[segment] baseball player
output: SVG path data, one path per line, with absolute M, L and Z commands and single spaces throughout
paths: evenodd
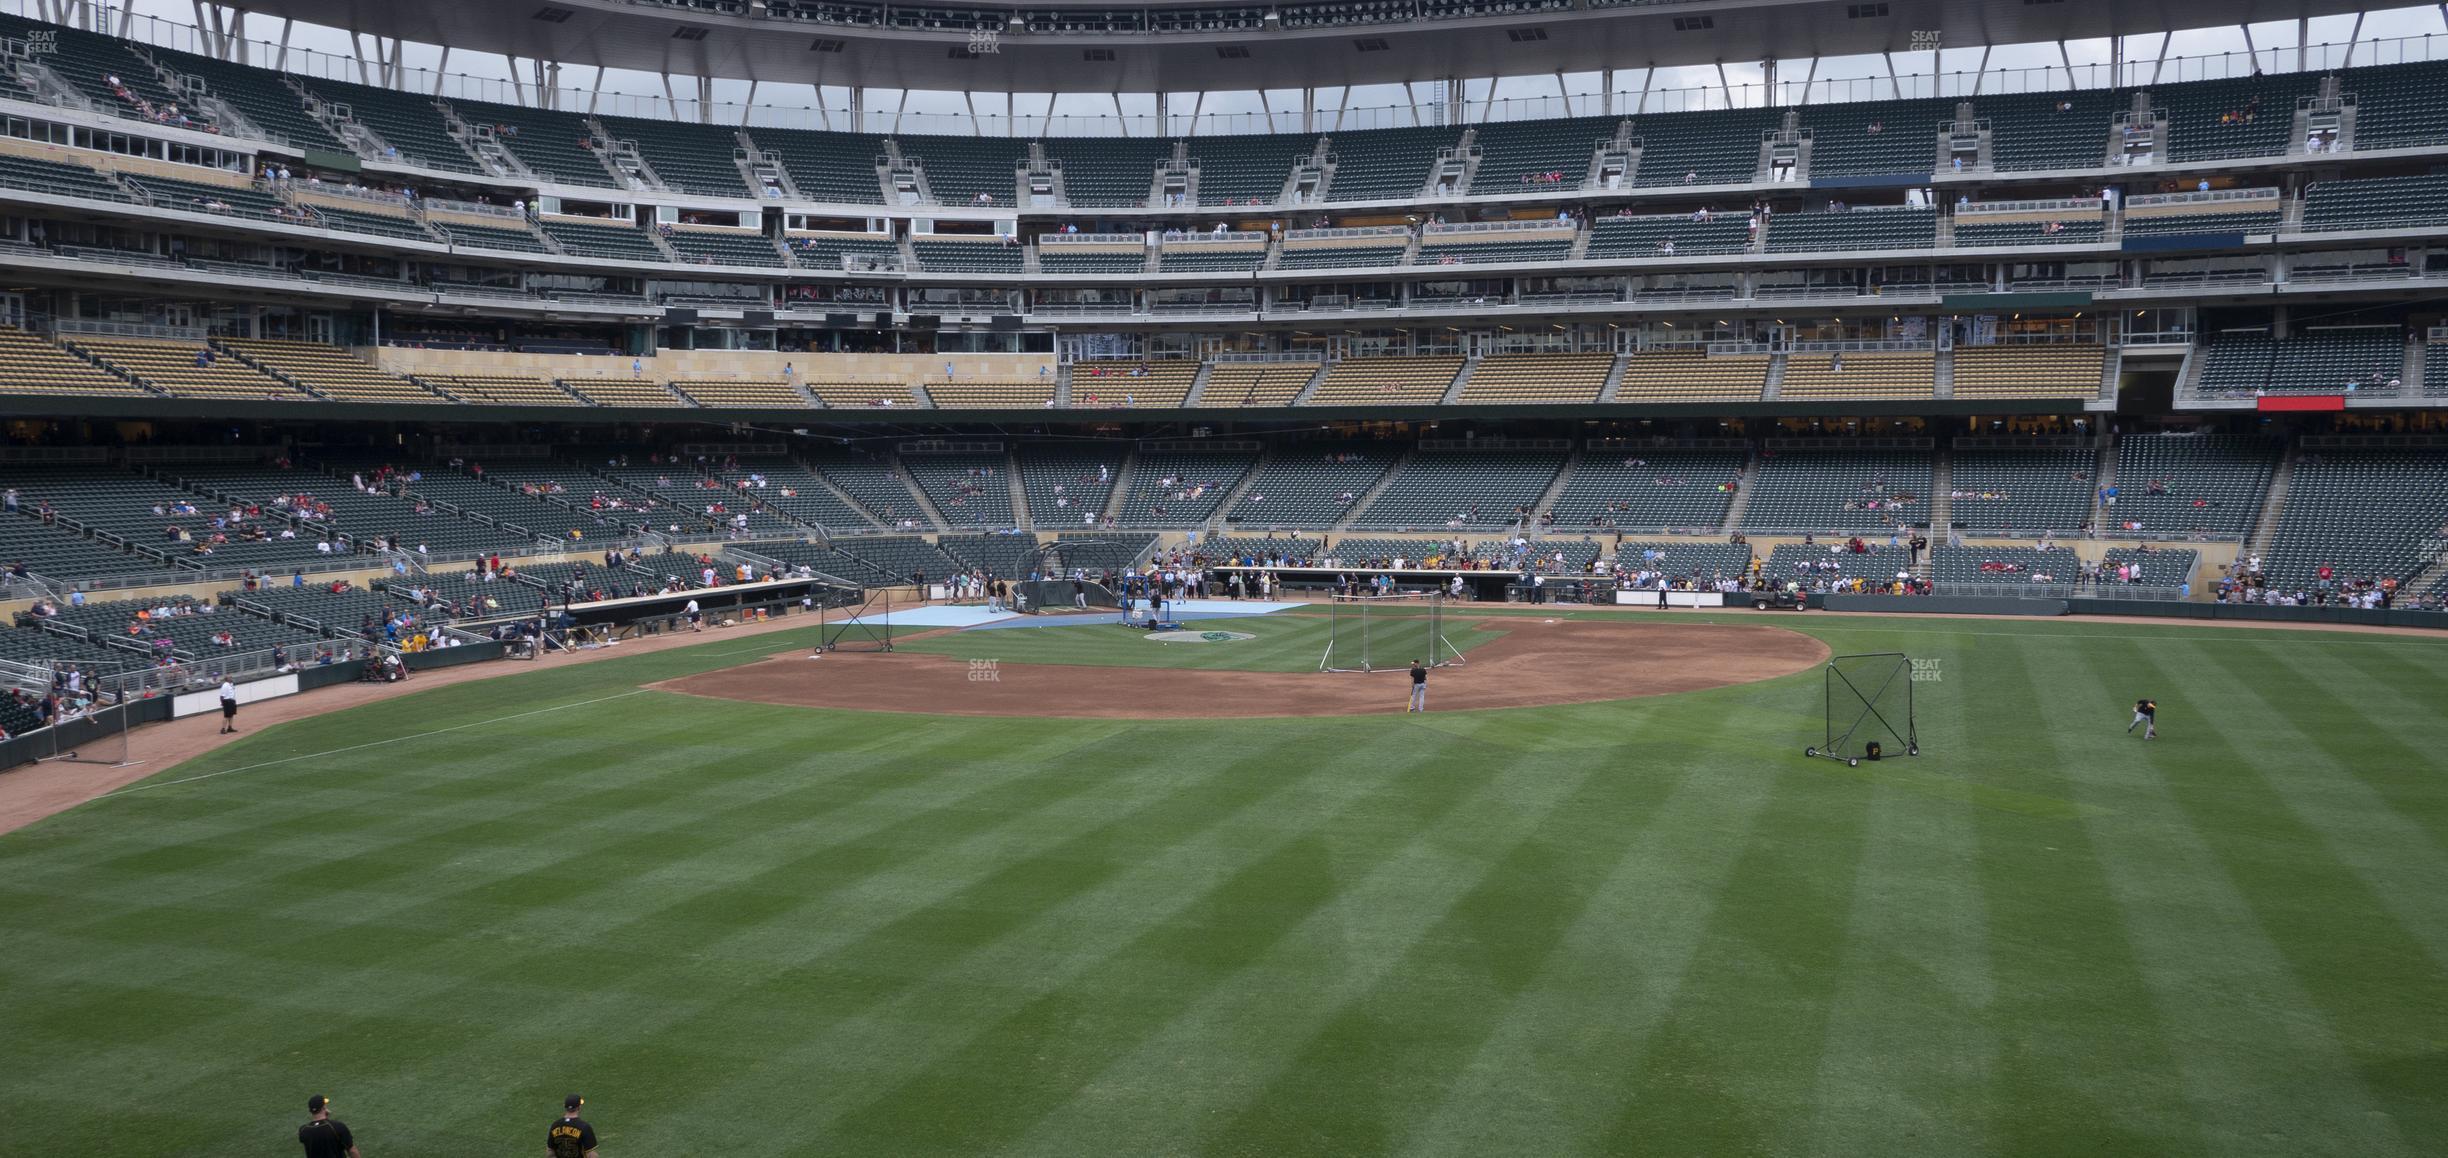
M 2155 701 L 2145 698 L 2136 701 L 2133 718 L 2126 731 L 2130 735 L 2136 725 L 2144 727 L 2144 740 L 2156 739 L 2155 715 L 2156 711 Z
M 1409 669 L 1410 691 L 1409 712 L 1425 712 L 1428 671 L 1419 659 L 1414 658 Z
M 579 1094 L 571 1093 L 565 1097 L 565 1112 L 548 1130 L 548 1158 L 596 1158 L 596 1137 L 591 1125 L 578 1115 L 585 1101 Z
M 310 1121 L 299 1129 L 298 1136 L 306 1158 L 361 1158 L 348 1126 L 329 1115 L 329 1099 L 321 1095 L 309 1097 L 307 1104 L 311 1116 Z

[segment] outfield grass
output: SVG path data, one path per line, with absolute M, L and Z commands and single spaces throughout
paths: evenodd
M 256 734 L 129 790 L 0 839 L 0 1154 L 198 1156 L 288 1153 L 308 1093 L 329 1093 L 372 1157 L 530 1153 L 565 1091 L 585 1091 L 608 1158 L 704 1154 L 2436 1154 L 2448 1138 L 2448 644 L 2398 637 L 2080 623 L 1791 616 L 1768 621 L 1823 636 L 1839 652 L 1903 649 L 1938 664 L 1920 699 L 1925 758 L 1852 768 L 1799 757 L 1817 731 L 1818 676 L 1613 704 L 1477 714 L 1184 722 L 926 718 L 712 702 L 637 686 L 805 645 L 805 638 L 739 639 L 429 691 Z M 926 648 L 1055 649 L 1070 662 L 1132 662 L 1173 647 L 1069 630 L 972 633 Z M 2132 698 L 2161 701 L 2162 741 L 2121 735 Z

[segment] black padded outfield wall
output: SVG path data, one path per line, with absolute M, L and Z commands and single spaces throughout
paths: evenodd
M 1919 596 L 1827 594 L 1819 605 L 1830 611 L 1983 615 L 2055 616 L 2068 614 L 2068 601 L 2063 599 L 2033 599 L 2006 597 Z

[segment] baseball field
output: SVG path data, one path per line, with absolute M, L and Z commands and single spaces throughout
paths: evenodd
M 1488 611 L 1450 624 L 1469 666 L 1434 673 L 1429 714 L 1404 714 L 1401 674 L 1316 675 L 1326 621 L 1311 613 L 1230 621 L 1251 639 L 1164 645 L 1115 626 L 969 631 L 905 642 L 894 655 L 808 659 L 805 629 L 526 670 L 261 729 L 0 841 L 0 1154 L 195 1158 L 291 1153 L 308 1094 L 328 1094 L 370 1158 L 534 1153 L 565 1092 L 583 1091 L 606 1158 L 690 1155 L 2440 1154 L 2448 1135 L 2448 641 L 2402 635 L 2004 619 Z M 1821 735 L 1821 655 L 1893 651 L 1914 657 L 1921 757 L 1851 766 L 1801 756 Z M 1290 695 L 1281 711 L 1147 714 L 1201 672 Z M 1678 683 L 1708 654 L 1778 656 L 1713 688 Z M 923 689 L 898 711 L 812 706 L 879 688 Z M 1549 706 L 1499 705 L 1544 672 L 1560 690 Z M 2123 730 L 2142 696 L 2158 700 L 2160 740 Z

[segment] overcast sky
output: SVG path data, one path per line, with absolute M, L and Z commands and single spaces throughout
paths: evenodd
M 2448 33 L 2438 6 L 2373 11 L 2363 22 L 2361 42 Z M 2177 33 L 2165 55 L 2191 58 L 2246 51 L 2246 33 L 2234 27 Z M 1371 86 L 1344 93 L 1322 90 L 1319 105 L 1366 109 L 1411 104 L 1398 86 Z M 2055 44 L 1995 48 L 1989 59 L 1990 70 L 2059 68 Z M 1282 114 L 1299 109 L 1297 93 L 1209 95 L 1207 111 L 1257 114 L 1263 100 Z M 352 58 L 350 39 L 344 31 L 300 24 L 290 38 L 291 47 Z M 180 27 L 196 22 L 191 0 L 123 0 L 112 4 Z M 656 75 L 616 72 L 605 75 L 602 90 L 660 104 L 664 86 Z M 1825 81 L 1885 76 L 1886 65 L 1878 56 L 1822 60 L 1815 75 Z M 504 59 L 457 51 L 449 59 L 452 73 L 505 83 L 511 72 Z M 1498 98 L 1556 97 L 1559 78 L 1551 75 L 1504 79 L 1495 85 Z M 1718 82 L 1713 68 L 1661 69 L 1652 86 L 1660 90 L 1714 88 Z M 2252 46 L 2264 53 L 2296 46 L 2296 25 L 2286 22 L 2252 26 Z M 906 105 L 911 113 L 963 114 L 967 107 L 958 93 L 913 93 Z M 806 107 L 815 102 L 809 87 L 765 84 L 758 89 L 760 106 Z M 2353 32 L 2353 16 L 2313 19 L 2307 39 L 2313 44 L 2343 44 Z M 1092 116 L 1109 114 L 1114 105 L 1104 94 L 1073 94 L 1058 98 L 1057 114 Z M 2077 66 L 2108 61 L 2109 41 L 2069 42 L 2068 52 Z M 1968 70 L 1979 66 L 1978 48 L 1945 51 L 1939 72 Z M 410 68 L 431 69 L 440 61 L 438 46 L 405 45 L 404 60 Z M 2127 37 L 2127 59 L 2158 57 L 2161 35 Z M 1560 82 L 1567 93 L 1592 93 L 1601 85 L 1595 74 L 1567 75 Z M 746 97 L 746 82 L 717 82 L 715 101 L 734 105 Z M 1930 73 L 1929 53 L 1898 55 L 1896 69 L 1909 73 Z M 1726 65 L 1727 77 L 1736 86 L 1761 79 L 1757 64 Z M 252 38 L 266 41 L 278 35 L 278 22 L 257 16 L 248 28 Z M 563 68 L 564 86 L 581 89 L 594 80 L 592 68 Z M 1122 109 L 1135 117 L 1153 112 L 1153 98 L 1124 94 Z M 1019 98 L 1018 111 L 1032 116 L 1045 110 L 1044 96 Z M 31 0 L 0 0 L 0 8 L 31 14 Z M 1803 75 L 1804 61 L 1781 65 L 1788 84 Z M 1618 75 L 1618 86 L 1637 88 L 1642 80 L 1635 69 Z M 632 105 L 612 111 L 661 116 L 668 110 Z M 1486 82 L 1472 82 L 1467 93 L 1475 101 L 1488 95 Z M 515 100 L 505 84 L 478 95 Z M 979 114 L 1002 112 L 1000 100 L 977 103 Z M 839 89 L 828 91 L 825 103 L 837 108 L 846 101 Z M 2009 87 L 2051 87 L 2063 84 L 2061 69 L 2058 81 Z M 1360 117 L 1349 123 L 1362 128 L 1379 122 Z M 870 97 L 870 108 L 885 106 L 891 99 Z M 159 41 L 161 36 L 137 32 L 138 39 Z M 2171 79 L 2190 77 L 2171 65 Z M 2278 67 L 2292 68 L 2292 51 Z M 2369 58 L 2368 50 L 2357 54 L 2357 64 Z

